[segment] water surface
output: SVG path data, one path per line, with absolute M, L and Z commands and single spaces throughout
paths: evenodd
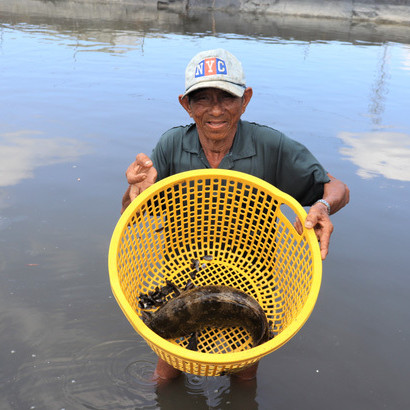
M 121 7 L 91 9 L 73 2 L 36 2 L 26 2 L 26 9 L 5 9 L 0 15 L 0 355 L 0 409 L 56 409 L 211 408 L 400 409 L 409 408 L 409 280 L 410 120 L 407 101 L 410 94 L 410 48 L 406 28 L 341 24 L 338 28 L 326 21 L 285 19 L 255 21 L 251 16 L 241 17 L 247 24 L 240 25 L 234 16 L 210 13 L 199 17 L 160 12 L 126 14 Z M 164 130 L 190 121 L 176 99 L 184 87 L 183 73 L 188 60 L 200 49 L 225 47 L 241 58 L 254 96 L 243 118 L 269 125 L 306 144 L 332 174 L 346 182 L 351 190 L 351 204 L 332 218 L 335 225 L 330 254 L 324 264 L 323 284 L 315 310 L 305 326 L 290 342 L 261 361 L 257 383 L 239 387 L 227 377 L 205 378 L 187 375 L 160 390 L 149 380 L 157 359 L 124 318 L 110 291 L 106 259 L 110 237 L 119 215 L 121 196 L 126 187 L 124 171 L 138 151 L 149 153 Z

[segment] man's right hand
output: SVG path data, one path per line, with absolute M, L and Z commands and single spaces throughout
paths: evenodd
M 157 172 L 153 165 L 153 164 L 149 157 L 145 153 L 141 153 L 136 156 L 136 160 L 129 166 L 126 172 L 126 176 L 129 186 L 126 192 L 123 197 L 122 204 L 122 208 L 121 213 L 125 210 L 128 205 L 142 192 L 150 186 L 156 182 L 157 176 Z

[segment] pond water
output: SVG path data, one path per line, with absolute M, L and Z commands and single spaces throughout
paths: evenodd
M 0 409 L 206 409 L 272 408 L 309 409 L 409 409 L 409 276 L 410 134 L 410 45 L 406 27 L 385 27 L 312 20 L 242 16 L 238 17 L 215 13 L 188 16 L 165 11 L 138 12 L 117 4 L 109 9 L 72 2 L 19 1 L 20 8 L 0 3 L 0 373 Z M 211 378 L 184 375 L 171 385 L 159 387 L 150 381 L 157 357 L 131 327 L 111 294 L 107 266 L 107 252 L 111 235 L 119 216 L 121 198 L 126 186 L 124 171 L 139 151 L 149 153 L 162 133 L 172 126 L 190 122 L 177 100 L 184 87 L 184 68 L 198 50 L 225 47 L 241 59 L 254 96 L 243 118 L 272 126 L 307 145 L 329 171 L 350 186 L 351 204 L 332 217 L 335 227 L 329 255 L 323 265 L 323 281 L 317 304 L 308 322 L 293 339 L 261 361 L 256 382 L 240 386 L 226 376 Z

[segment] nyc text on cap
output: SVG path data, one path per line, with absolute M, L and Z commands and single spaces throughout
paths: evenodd
M 187 66 L 185 74 L 185 90 L 184 97 L 192 91 L 203 88 L 217 88 L 228 92 L 238 97 L 242 97 L 246 87 L 244 74 L 241 62 L 231 53 L 223 49 L 215 49 L 201 52 L 194 56 Z

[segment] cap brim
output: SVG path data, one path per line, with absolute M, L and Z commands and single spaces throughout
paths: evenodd
M 203 81 L 195 84 L 187 90 L 185 92 L 183 95 L 183 99 L 187 95 L 196 90 L 206 88 L 215 88 L 223 90 L 228 92 L 238 97 L 242 97 L 244 93 L 246 87 L 224 81 L 217 80 Z

